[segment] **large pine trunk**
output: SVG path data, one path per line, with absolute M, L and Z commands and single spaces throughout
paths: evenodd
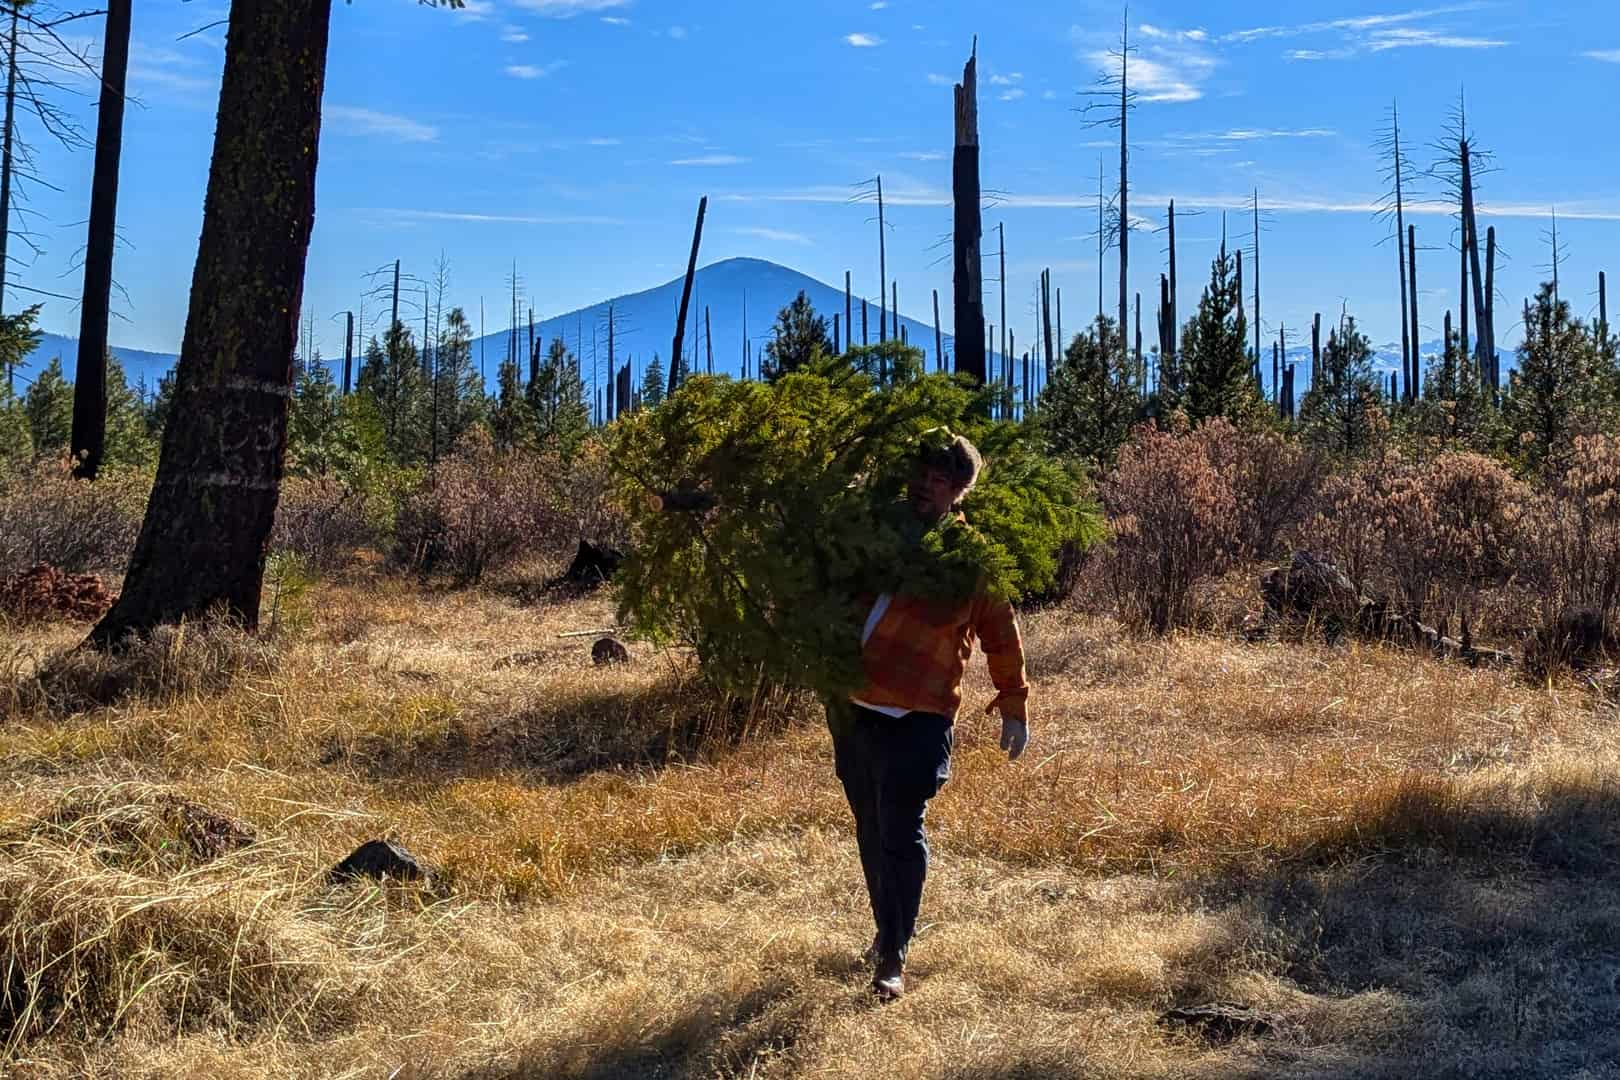
M 257 622 L 266 552 L 284 469 L 296 328 L 314 213 L 316 168 L 331 0 L 231 4 L 216 134 L 185 334 L 178 363 L 173 414 L 186 422 L 166 425 L 155 484 L 119 600 L 90 634 L 89 644 L 106 647 L 158 626 L 219 609 L 251 629 Z
M 71 440 L 76 475 L 94 479 L 104 457 L 106 420 L 106 353 L 116 227 L 116 213 L 131 22 L 131 0 L 111 0 L 108 7 L 86 250 Z

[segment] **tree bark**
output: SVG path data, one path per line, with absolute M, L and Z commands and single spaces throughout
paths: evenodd
M 106 417 L 106 356 L 113 259 L 116 236 L 116 213 L 131 22 L 132 0 L 110 0 L 106 23 L 103 66 L 85 262 L 71 441 L 76 476 L 94 480 L 104 456 Z
M 975 42 L 974 52 L 965 66 L 962 82 L 955 87 L 955 144 L 953 160 L 953 307 L 956 348 L 955 368 L 981 385 L 986 382 L 985 327 L 982 290 L 980 152 L 978 134 Z
M 936 289 L 932 292 L 936 345 L 935 370 L 940 372 L 944 371 L 944 359 L 938 290 Z
M 1415 369 L 1417 374 L 1413 382 L 1414 394 L 1421 396 L 1422 384 L 1418 300 L 1417 263 L 1415 237 L 1415 225 L 1407 225 L 1408 286 L 1410 299 L 1410 317 Z
M 14 142 L 17 38 L 20 13 L 20 2 L 14 0 L 8 37 L 7 76 L 3 139 L 3 144 L 0 148 L 0 314 L 5 310 L 5 292 L 8 268 L 9 217 L 11 205 L 12 169 Z M 7 368 L 8 392 L 13 390 L 11 368 Z
M 89 644 L 108 648 L 139 632 L 218 609 L 252 629 L 257 625 L 265 558 L 284 468 L 296 327 L 315 206 L 315 183 L 331 0 L 282 0 L 272 3 L 235 3 L 231 8 L 216 134 L 187 322 L 176 377 L 174 413 L 188 422 L 166 425 L 156 480 L 119 599 L 89 635 Z

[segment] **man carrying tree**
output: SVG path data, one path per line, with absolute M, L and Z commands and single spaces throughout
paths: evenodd
M 915 927 L 929 859 L 924 822 L 926 805 L 948 778 L 954 719 L 962 700 L 961 683 L 976 638 L 984 652 L 998 694 L 985 711 L 1002 713 L 1001 747 L 1012 760 L 1020 757 L 1029 739 L 1026 709 L 1028 692 L 1020 633 L 1011 602 L 988 595 L 981 581 L 964 596 L 925 596 L 899 588 L 874 598 L 862 632 L 863 686 L 848 702 L 829 707 L 836 768 L 855 818 L 860 858 L 878 931 L 868 955 L 875 965 L 872 989 L 884 1001 L 903 995 L 905 958 Z M 939 427 L 925 434 L 912 465 L 904 531 L 918 560 L 928 560 L 927 534 L 967 528 L 958 506 L 977 480 L 982 458 L 970 441 Z

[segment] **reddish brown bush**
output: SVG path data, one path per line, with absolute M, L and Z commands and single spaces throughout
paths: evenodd
M 1365 594 L 1392 597 L 1403 611 L 1415 614 L 1472 610 L 1478 591 L 1506 584 L 1516 569 L 1523 541 L 1521 531 L 1531 492 L 1495 460 L 1471 453 L 1445 453 L 1423 464 L 1389 460 L 1329 479 L 1323 487 L 1320 511 L 1303 533 L 1304 546 L 1333 560 Z
M 1326 466 L 1320 457 L 1275 435 L 1245 433 L 1217 418 L 1190 432 L 1140 428 L 1122 450 L 1115 467 L 1098 488 L 1114 535 L 1094 572 L 1105 584 L 1122 619 L 1158 634 L 1190 623 L 1197 611 L 1196 586 L 1220 577 L 1240 561 L 1269 557 L 1309 511 Z
M 1615 636 L 1620 608 L 1620 438 L 1605 435 L 1577 437 L 1568 467 L 1534 500 L 1525 519 L 1523 542 L 1523 571 L 1539 600 L 1542 645 L 1556 654 L 1572 643 L 1551 640 L 1569 636 L 1566 628 L 1577 623 L 1589 624 L 1609 639 Z
M 99 619 L 111 605 L 115 597 L 107 589 L 99 576 L 68 574 L 48 564 L 41 563 L 27 570 L 0 579 L 0 614 L 16 622 L 62 620 L 87 622 Z
M 557 478 L 563 474 L 560 462 L 552 453 L 499 451 L 486 436 L 469 434 L 452 458 L 440 463 L 403 502 L 397 520 L 394 553 L 396 562 L 427 572 L 449 571 L 459 582 L 475 583 L 491 570 L 506 566 L 523 556 L 538 553 L 554 554 L 577 541 L 577 524 L 566 511 L 557 491 Z

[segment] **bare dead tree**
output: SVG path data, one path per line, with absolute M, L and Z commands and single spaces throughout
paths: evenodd
M 71 444 L 75 475 L 94 480 L 105 452 L 106 420 L 106 358 L 114 249 L 116 242 L 116 218 L 132 9 L 132 0 L 108 0 L 94 167 L 85 259 L 77 370 L 75 379 Z
M 1407 390 L 1406 401 L 1413 401 L 1420 378 L 1417 340 L 1410 333 L 1408 274 L 1406 243 L 1405 207 L 1417 170 L 1413 167 L 1401 136 L 1398 102 L 1392 102 L 1389 112 L 1387 125 L 1378 134 L 1374 147 L 1386 160 L 1383 176 L 1389 187 L 1381 198 L 1374 218 L 1391 224 L 1396 242 L 1401 305 L 1402 366 Z M 1380 243 L 1387 243 L 1387 235 Z
M 668 394 L 672 396 L 678 387 L 679 370 L 681 366 L 682 347 L 690 298 L 696 270 L 707 203 L 707 196 L 703 196 L 698 209 L 694 233 L 673 342 L 669 378 Z
M 956 343 L 956 371 L 966 373 L 982 385 L 986 380 L 986 359 L 983 348 L 985 330 L 983 306 L 981 251 L 982 226 L 975 39 L 972 53 L 964 68 L 962 81 L 954 87 L 955 144 L 953 162 L 953 302 Z
M 1462 352 L 1469 353 L 1469 322 L 1471 309 L 1478 334 L 1476 354 L 1482 381 L 1488 381 L 1495 366 L 1495 341 L 1485 298 L 1476 215 L 1477 182 L 1480 176 L 1494 170 L 1492 154 L 1480 149 L 1467 120 L 1466 98 L 1461 93 L 1441 139 L 1433 147 L 1440 155 L 1428 173 L 1441 182 L 1457 208 L 1457 248 L 1459 256 L 1459 298 L 1457 327 Z
M 1109 50 L 1106 55 L 1117 64 L 1118 71 L 1106 71 L 1099 76 L 1094 89 L 1086 94 L 1093 99 L 1083 109 L 1089 128 L 1117 129 L 1119 133 L 1119 178 L 1113 202 L 1119 224 L 1116 239 L 1119 255 L 1118 322 L 1123 342 L 1126 331 L 1129 300 L 1128 277 L 1130 220 L 1129 215 L 1129 152 L 1128 125 L 1129 115 L 1135 106 L 1137 93 L 1130 88 L 1129 63 L 1131 55 L 1136 51 L 1129 41 L 1128 5 L 1122 18 L 1121 33 L 1118 46 Z

